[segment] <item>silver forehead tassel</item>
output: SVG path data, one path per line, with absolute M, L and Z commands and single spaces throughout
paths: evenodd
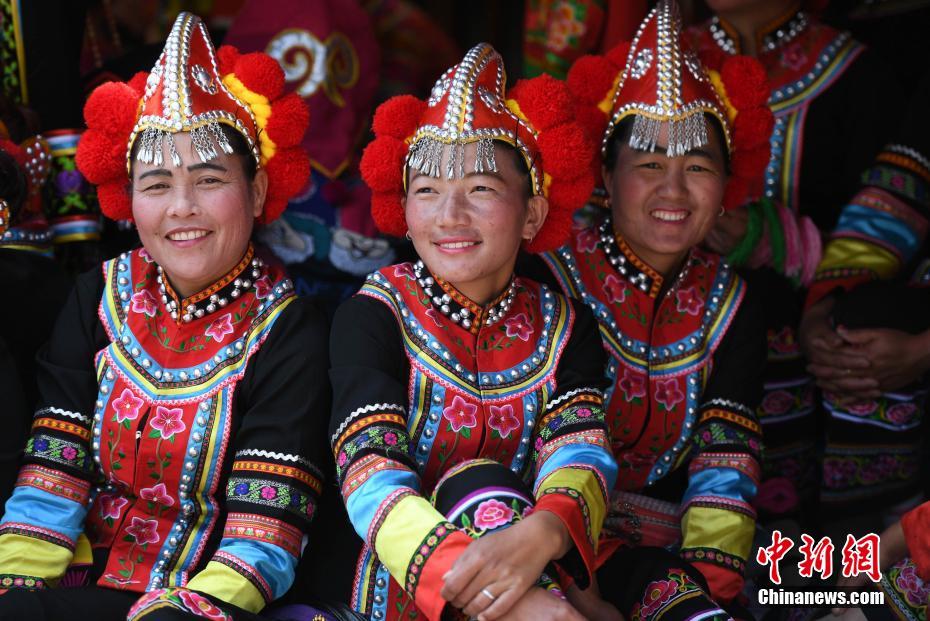
M 197 127 L 189 131 L 194 148 L 202 162 L 206 162 L 216 158 L 218 154 L 211 139 L 211 132 L 208 125 Z
M 181 167 L 183 162 L 181 157 L 177 150 L 177 148 L 173 138 L 173 134 L 169 134 L 167 137 L 167 142 L 169 147 L 170 155 L 172 162 L 175 167 Z
M 216 142 L 225 154 L 233 154 L 233 149 L 219 123 L 210 123 L 208 126 Z
M 706 122 L 704 115 L 701 111 L 696 111 L 684 119 L 663 121 L 642 116 L 638 114 L 634 115 L 634 123 L 629 143 L 632 148 L 645 151 L 654 152 L 659 136 L 662 124 L 668 123 L 667 149 L 666 153 L 668 157 L 682 156 L 693 149 L 706 145 L 708 141 Z
M 493 140 L 487 138 L 483 138 L 477 142 L 475 165 L 475 173 L 492 172 L 498 172 L 496 164 L 494 146 Z
M 453 179 L 457 174 L 459 178 L 463 178 L 465 174 L 464 170 L 465 158 L 465 145 L 461 143 L 452 143 L 450 147 L 449 157 L 447 161 L 446 172 L 447 179 Z
M 440 177 L 441 163 L 441 159 L 443 148 L 442 143 L 430 137 L 423 137 L 415 142 L 411 147 L 408 156 L 408 163 L 410 167 L 414 168 L 425 175 L 436 178 Z

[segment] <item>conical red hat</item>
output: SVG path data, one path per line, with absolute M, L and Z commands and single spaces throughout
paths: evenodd
M 183 131 L 190 132 L 195 150 L 202 161 L 209 161 L 217 156 L 219 149 L 232 154 L 232 149 L 219 127 L 220 123 L 232 126 L 245 137 L 258 164 L 262 163 L 257 147 L 258 125 L 251 109 L 228 90 L 219 73 L 216 55 L 212 42 L 201 19 L 193 14 L 182 12 L 175 22 L 162 53 L 147 79 L 138 120 L 129 138 L 127 160 L 137 139 L 142 140 L 137 157 L 142 162 L 159 164 L 162 160 L 163 143 L 167 142 L 174 164 L 180 165 L 171 135 Z
M 625 68 L 621 73 L 610 104 L 610 118 L 603 137 L 602 150 L 606 148 L 608 140 L 617 125 L 628 116 L 636 115 L 630 142 L 631 147 L 649 150 L 654 149 L 661 125 L 669 122 L 668 156 L 681 155 L 708 142 L 704 113 L 717 117 L 723 127 L 728 150 L 730 146 L 731 125 L 726 110 L 694 50 L 682 46 L 682 23 L 678 6 L 674 0 L 660 0 L 643 22 L 630 46 Z

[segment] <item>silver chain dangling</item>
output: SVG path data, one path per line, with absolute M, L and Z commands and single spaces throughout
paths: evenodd
M 167 137 L 167 141 L 169 146 L 170 155 L 172 162 L 175 167 L 181 167 L 183 163 L 174 141 L 173 134 L 169 134 Z

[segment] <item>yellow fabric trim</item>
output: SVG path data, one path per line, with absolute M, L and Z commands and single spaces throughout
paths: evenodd
M 703 507 L 691 507 L 685 513 L 682 519 L 682 529 L 683 537 L 682 548 L 713 548 L 746 560 L 751 550 L 755 520 L 749 516 L 723 509 Z
M 419 496 L 409 495 L 400 500 L 390 511 L 375 536 L 374 547 L 379 559 L 385 566 L 393 578 L 400 584 L 405 584 L 407 570 L 412 558 L 429 532 L 440 523 L 446 521 L 443 515 L 436 510 L 427 500 Z
M 708 70 L 708 75 L 713 86 L 725 107 L 730 123 L 733 123 L 738 113 L 737 109 L 732 104 L 728 97 L 725 86 L 721 77 L 720 73 L 714 70 Z
M 92 548 L 88 538 L 84 533 L 81 533 L 77 540 L 73 557 L 72 564 L 91 565 L 93 562 Z
M 262 164 L 266 163 L 275 153 L 277 147 L 264 130 L 268 123 L 271 113 L 271 105 L 268 99 L 264 96 L 249 90 L 234 74 L 228 74 L 222 78 L 224 84 L 231 93 L 250 108 L 259 128 L 258 138 L 262 159 Z
M 529 120 L 524 114 L 521 109 L 518 102 L 513 99 L 506 99 L 505 104 L 510 111 L 514 114 L 521 120 L 531 127 L 533 127 L 533 125 Z
M 613 110 L 614 96 L 618 89 L 624 72 L 621 69 L 615 77 L 613 81 L 612 87 L 606 94 L 605 98 L 597 105 L 597 108 L 610 118 Z
M 74 554 L 68 549 L 52 543 L 21 535 L 11 533 L 0 536 L 0 565 L 4 573 L 38 577 L 47 581 L 51 586 L 55 586 L 65 572 L 72 560 Z
M 538 494 L 544 492 L 547 488 L 558 487 L 573 489 L 580 493 L 590 511 L 588 517 L 592 539 L 596 546 L 606 514 L 606 499 L 604 491 L 598 479 L 591 471 L 567 466 L 555 470 L 544 479 L 538 487 Z
M 205 568 L 191 579 L 186 586 L 189 589 L 196 590 L 256 614 L 265 607 L 265 600 L 257 588 L 248 580 L 232 569 L 220 563 L 211 560 Z
M 860 268 L 872 271 L 880 278 L 890 278 L 897 274 L 900 268 L 900 263 L 895 255 L 882 247 L 862 240 L 847 238 L 840 238 L 829 241 L 817 271 L 841 268 Z

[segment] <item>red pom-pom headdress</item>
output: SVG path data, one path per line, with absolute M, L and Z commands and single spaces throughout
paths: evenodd
M 605 56 L 582 57 L 571 69 L 567 81 L 575 100 L 578 117 L 592 136 L 600 137 L 602 156 L 616 127 L 629 116 L 635 117 L 629 146 L 649 150 L 654 150 L 662 123 L 668 123 L 668 156 L 679 156 L 708 142 L 705 114 L 712 116 L 720 122 L 729 154 L 732 173 L 722 202 L 725 209 L 736 207 L 761 194 L 765 168 L 769 159 L 769 141 L 774 119 L 766 101 L 770 91 L 764 69 L 756 60 L 747 57 L 701 58 L 682 39 L 682 24 L 677 3 L 673 0 L 660 0 L 644 20 L 633 42 L 620 44 Z
M 182 164 L 171 136 L 178 132 L 189 132 L 197 155 L 203 163 L 233 150 L 220 126 L 225 124 L 235 129 L 244 137 L 258 166 L 266 169 L 269 181 L 261 223 L 270 222 L 280 215 L 289 200 L 304 186 L 309 175 L 309 161 L 306 153 L 298 146 L 307 128 L 308 118 L 306 108 L 296 95 L 282 96 L 284 74 L 277 62 L 263 53 L 242 54 L 228 46 L 216 52 L 205 27 L 198 16 L 182 12 L 177 18 L 161 55 L 150 73 L 137 75 L 127 83 L 106 83 L 95 89 L 85 105 L 84 114 L 87 127 L 78 147 L 77 164 L 86 178 L 97 186 L 100 205 L 104 214 L 114 219 L 131 219 L 131 202 L 126 189 L 127 177 L 134 145 L 138 142 L 137 157 L 138 161 L 159 165 L 167 160 L 176 166 Z
M 362 176 L 372 191 L 372 215 L 381 232 L 402 237 L 407 229 L 402 204 L 407 170 L 411 168 L 434 177 L 444 175 L 449 178 L 464 175 L 464 144 L 478 142 L 475 170 L 496 170 L 493 141 L 504 142 L 514 147 L 523 157 L 529 171 L 533 195 L 546 196 L 550 205 L 545 225 L 525 248 L 532 253 L 559 247 L 570 233 L 572 213 L 584 203 L 593 188 L 594 178 L 592 163 L 597 148 L 572 116 L 570 93 L 564 84 L 546 75 L 519 82 L 509 92 L 505 92 L 506 75 L 500 55 L 490 45 L 482 43 L 472 48 L 461 62 L 440 77 L 426 102 L 408 95 L 392 98 L 377 108 L 373 123 L 375 138 L 365 150 L 360 165 Z M 451 144 L 446 164 L 442 167 L 443 151 Z

